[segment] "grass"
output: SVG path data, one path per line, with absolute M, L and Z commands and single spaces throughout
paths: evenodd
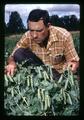
M 5 51 L 9 53 L 10 54 L 15 46 L 17 42 L 18 42 L 22 35 L 23 34 L 17 34 L 15 35 L 5 36 Z M 80 51 L 79 48 L 80 50 L 80 32 L 78 31 L 72 31 L 71 33 L 74 41 L 75 47 L 79 55 Z

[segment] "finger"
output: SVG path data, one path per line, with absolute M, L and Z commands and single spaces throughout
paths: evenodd
M 9 69 L 7 69 L 6 72 L 7 75 L 11 75 L 11 70 Z
M 12 69 L 11 69 L 10 73 L 12 77 L 14 75 L 14 71 L 16 70 Z

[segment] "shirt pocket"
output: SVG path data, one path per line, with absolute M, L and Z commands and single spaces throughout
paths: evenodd
M 61 54 L 51 55 L 52 64 L 59 64 L 65 60 L 65 57 L 63 53 L 59 53 Z

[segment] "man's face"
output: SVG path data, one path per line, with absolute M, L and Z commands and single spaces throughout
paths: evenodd
M 40 21 L 36 22 L 29 21 L 28 25 L 30 32 L 30 34 L 33 40 L 38 44 L 42 43 L 46 38 L 48 36 L 49 32 L 47 31 L 49 31 L 49 27 L 46 27 L 43 22 L 43 20 L 38 20 Z

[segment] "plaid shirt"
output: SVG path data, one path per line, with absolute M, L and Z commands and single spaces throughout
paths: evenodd
M 41 47 L 37 44 L 34 42 L 35 41 L 31 39 L 30 32 L 28 31 L 25 33 L 17 44 L 11 55 L 13 56 L 14 52 L 19 48 L 28 48 L 28 47 L 45 63 L 46 64 L 48 64 L 55 68 L 58 72 L 62 73 L 63 71 L 63 66 L 64 66 L 66 62 L 74 60 L 75 61 L 79 61 L 79 58 L 76 51 L 74 47 L 73 40 L 71 35 L 68 31 L 63 28 L 51 26 L 49 28 L 49 32 L 50 32 L 48 41 L 46 49 L 45 47 Z

